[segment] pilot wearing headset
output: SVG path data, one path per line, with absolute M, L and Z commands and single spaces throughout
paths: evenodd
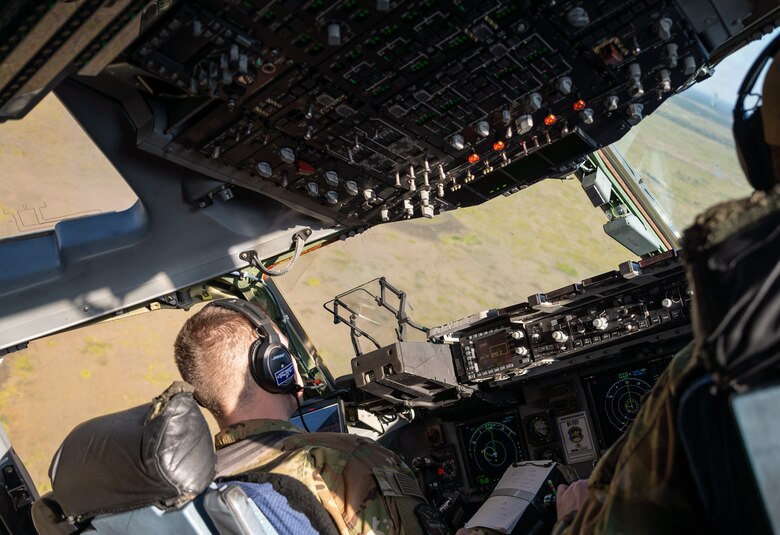
M 212 302 L 187 320 L 175 342 L 175 359 L 182 378 L 193 386 L 199 403 L 212 413 L 221 429 L 215 438 L 218 476 L 269 472 L 289 476 L 303 483 L 319 501 L 332 521 L 332 526 L 318 527 L 319 531 L 344 535 L 379 533 L 417 534 L 434 533 L 440 528 L 435 510 L 427 504 L 412 473 L 395 454 L 367 438 L 341 433 L 305 433 L 288 421 L 299 405 L 302 387 L 294 359 L 266 314 L 255 305 L 236 299 L 225 299 Z M 295 506 L 295 497 L 283 489 L 278 489 Z
M 780 36 L 765 49 L 748 72 L 738 94 L 733 127 L 738 156 L 750 184 L 757 190 L 751 197 L 718 204 L 697 217 L 681 239 L 690 285 L 694 293 L 692 301 L 694 343 L 679 352 L 648 396 L 630 430 L 604 455 L 589 478 L 558 490 L 556 535 L 615 533 L 686 533 L 707 531 L 711 533 L 764 532 L 763 510 L 754 504 L 761 501 L 748 482 L 750 474 L 735 427 L 730 423 L 729 395 L 775 380 L 780 373 L 780 333 L 768 326 L 778 325 L 778 286 L 780 202 Z M 761 102 L 757 109 L 745 110 L 745 98 L 766 69 Z

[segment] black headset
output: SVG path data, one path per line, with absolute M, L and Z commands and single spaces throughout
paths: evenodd
M 258 337 L 251 345 L 249 351 L 249 366 L 251 374 L 258 385 L 267 391 L 273 393 L 288 393 L 294 395 L 303 388 L 296 383 L 294 361 L 291 353 L 283 344 L 272 323 L 260 309 L 249 302 L 238 299 L 222 299 L 213 301 L 207 305 L 231 310 L 240 314 L 251 322 L 255 327 Z
M 756 82 L 769 61 L 780 51 L 780 36 L 777 36 L 760 54 L 748 71 L 739 90 L 733 114 L 733 133 L 738 156 L 746 171 L 748 181 L 754 189 L 768 191 L 776 185 L 769 148 L 764 139 L 763 124 L 760 104 L 748 110 L 745 109 L 745 99 L 750 95 L 756 95 L 753 91 Z

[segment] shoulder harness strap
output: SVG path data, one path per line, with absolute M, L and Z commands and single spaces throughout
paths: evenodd
M 234 474 L 240 469 L 246 466 L 247 460 L 257 456 L 265 450 L 273 446 L 283 439 L 296 434 L 294 431 L 275 431 L 239 441 L 216 451 L 217 458 L 216 477 L 222 477 Z

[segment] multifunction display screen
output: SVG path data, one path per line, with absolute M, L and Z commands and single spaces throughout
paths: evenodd
M 516 413 L 497 415 L 474 422 L 464 424 L 460 426 L 461 439 L 468 454 L 468 465 L 470 478 L 472 486 L 484 491 L 491 491 L 509 466 L 513 463 L 524 460 L 523 448 Z
M 503 331 L 474 341 L 474 351 L 477 361 L 477 366 L 479 371 L 491 369 L 508 364 L 512 363 L 512 354 L 508 339 L 506 332 Z
M 590 395 L 597 417 L 603 441 L 602 447 L 609 447 L 630 427 L 641 407 L 644 395 L 648 392 L 657 381 L 666 363 L 662 361 L 651 361 L 635 367 L 612 370 L 584 378 L 585 385 Z

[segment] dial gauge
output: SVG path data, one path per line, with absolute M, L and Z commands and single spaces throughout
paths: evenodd
M 539 445 L 548 443 L 553 441 L 554 437 L 554 433 L 550 418 L 547 414 L 543 413 L 533 415 L 524 420 L 525 421 L 524 425 L 527 432 L 529 443 L 533 445 Z

